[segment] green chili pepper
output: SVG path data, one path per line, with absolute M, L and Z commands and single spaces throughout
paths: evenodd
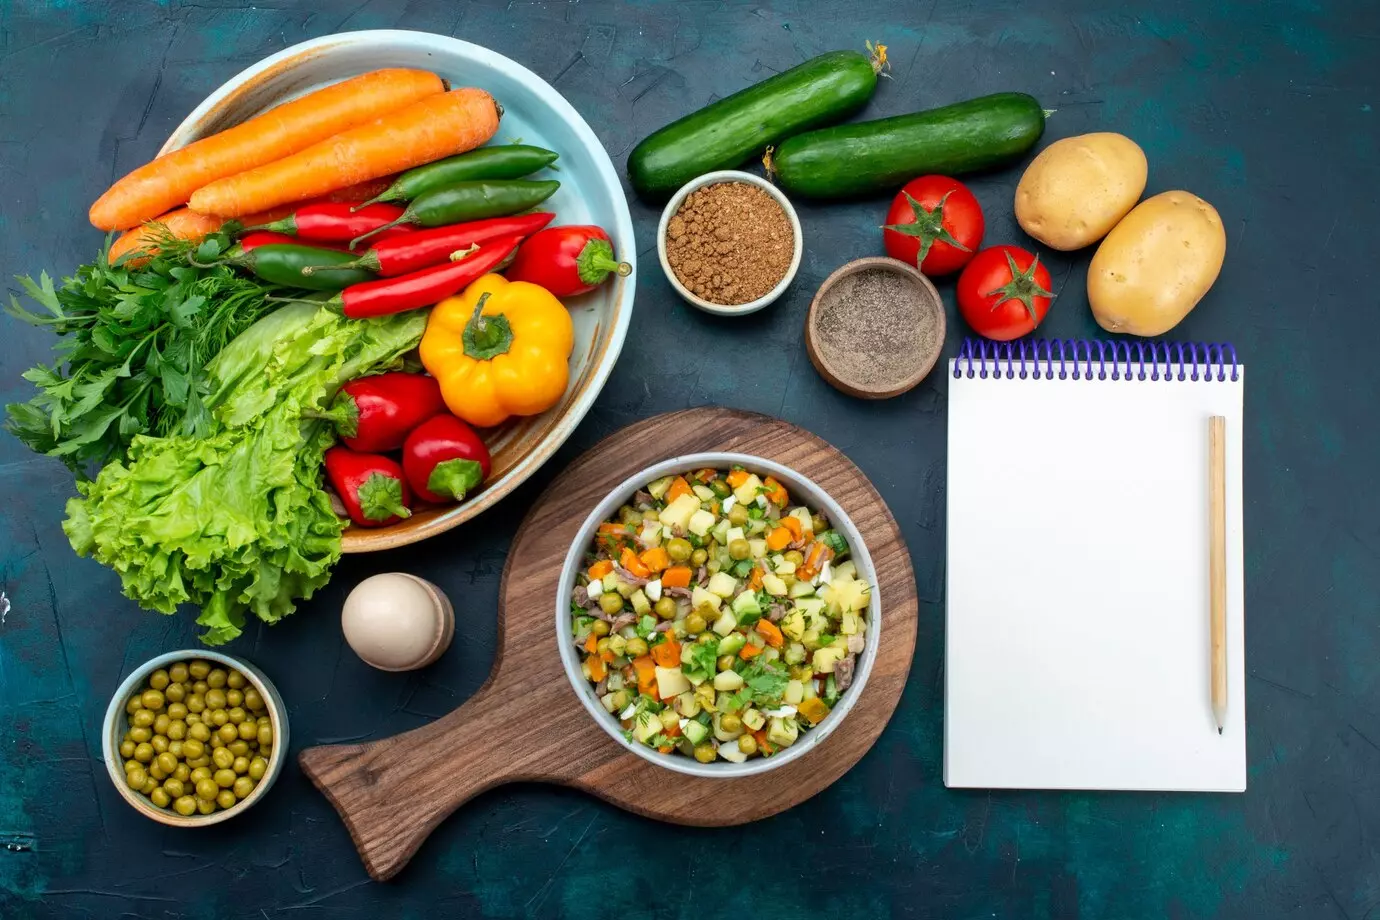
M 343 269 L 334 271 L 305 274 L 302 269 L 339 265 L 356 259 L 355 253 L 290 244 L 269 244 L 256 247 L 247 252 L 237 247 L 231 250 L 225 259 L 228 263 L 246 268 L 262 280 L 295 288 L 319 291 L 336 291 L 353 284 L 374 280 L 377 276 L 373 273 L 360 269 Z
M 555 193 L 561 184 L 554 180 L 512 180 L 490 181 L 483 180 L 463 182 L 424 193 L 410 203 L 402 215 L 395 220 L 351 241 L 351 248 L 390 227 L 405 224 L 434 227 L 474 220 L 511 215 L 535 207 Z
M 480 148 L 406 171 L 382 193 L 364 204 L 356 206 L 355 211 L 371 203 L 410 201 L 427 192 L 469 181 L 520 179 L 553 163 L 559 157 L 556 152 L 529 145 L 512 144 Z

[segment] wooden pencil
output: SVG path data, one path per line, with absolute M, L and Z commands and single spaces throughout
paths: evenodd
M 1223 733 L 1227 711 L 1226 586 L 1225 443 L 1225 417 L 1214 416 L 1209 419 L 1209 489 L 1210 577 L 1210 657 L 1211 705 L 1218 732 Z

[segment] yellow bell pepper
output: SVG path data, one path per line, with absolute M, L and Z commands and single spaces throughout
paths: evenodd
M 568 384 L 568 360 L 573 348 L 573 324 L 567 309 L 546 289 L 527 282 L 510 282 L 493 273 L 474 281 L 464 292 L 433 307 L 419 348 L 422 363 L 439 384 L 446 404 L 452 413 L 474 426 L 495 427 L 512 415 L 525 416 L 539 414 L 559 402 Z

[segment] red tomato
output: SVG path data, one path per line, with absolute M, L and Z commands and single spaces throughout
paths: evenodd
M 887 214 L 887 224 L 884 228 L 884 247 L 890 257 L 915 265 L 926 275 L 936 276 L 954 273 L 970 261 L 980 245 L 984 234 L 985 222 L 980 206 L 969 189 L 954 179 L 937 175 L 926 175 L 910 181 L 896 195 Z
M 976 332 L 990 339 L 1008 341 L 1032 332 L 1047 315 L 1052 298 L 1050 274 L 1035 254 L 1016 246 L 1000 245 L 980 251 L 963 271 L 957 283 L 957 298 L 960 311 L 968 323 Z

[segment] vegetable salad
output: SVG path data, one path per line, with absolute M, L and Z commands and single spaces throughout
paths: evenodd
M 864 648 L 871 586 L 859 579 L 846 541 L 820 512 L 793 503 L 784 485 L 736 467 L 727 471 L 705 469 L 652 481 L 610 520 L 601 525 L 572 595 L 573 636 L 582 656 L 581 668 L 604 708 L 619 720 L 629 741 L 706 763 L 772 755 L 796 743 L 802 735 L 825 720 L 853 680 L 857 659 Z

